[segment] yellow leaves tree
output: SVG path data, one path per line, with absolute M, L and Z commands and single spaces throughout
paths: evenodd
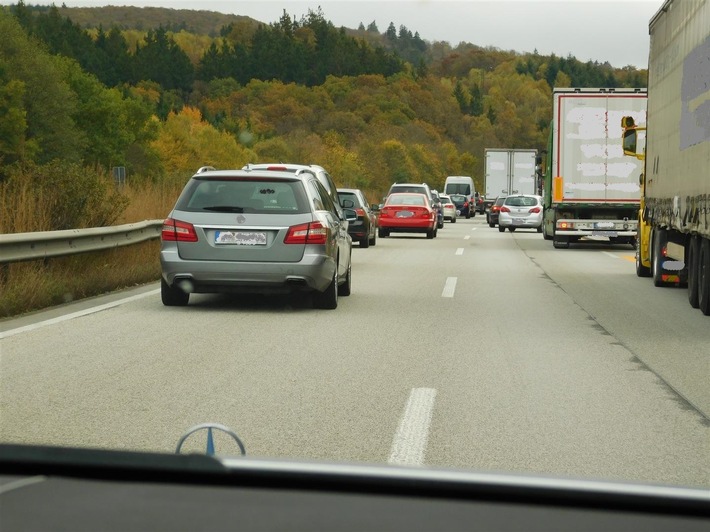
M 178 113 L 170 113 L 165 122 L 161 124 L 157 137 L 150 146 L 158 153 L 167 175 L 177 175 L 181 174 L 190 175 L 200 166 L 209 165 L 219 168 L 240 168 L 245 164 L 257 160 L 256 153 L 241 146 L 232 135 L 218 130 L 203 120 L 199 110 L 191 107 L 185 107 Z

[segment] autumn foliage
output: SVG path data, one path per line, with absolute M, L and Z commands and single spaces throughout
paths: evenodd
M 606 64 L 580 62 L 575 59 L 481 48 L 471 44 L 427 43 L 403 26 L 380 32 L 372 25 L 354 30 L 334 27 L 319 10 L 296 20 L 285 14 L 277 23 L 266 25 L 244 18 L 229 18 L 217 32 L 215 18 L 196 12 L 165 10 L 142 11 L 146 16 L 170 16 L 151 27 L 91 25 L 92 15 L 100 20 L 101 10 L 29 6 L 21 2 L 0 10 L 0 178 L 3 202 L 16 202 L 15 194 L 46 190 L 51 176 L 82 183 L 87 173 L 100 176 L 91 204 L 101 215 L 87 213 L 69 222 L 81 226 L 142 216 L 131 204 L 137 198 L 126 190 L 141 190 L 143 196 L 156 189 L 161 206 L 166 190 L 176 190 L 201 165 L 236 169 L 250 162 L 277 161 L 320 164 L 328 169 L 338 185 L 362 188 L 372 201 L 379 199 L 393 181 L 424 181 L 440 189 L 447 175 L 472 175 L 482 189 L 482 157 L 485 148 L 543 148 L 549 131 L 552 86 L 642 86 L 645 73 L 631 68 L 615 69 Z M 115 189 L 110 176 L 112 167 L 126 167 L 129 189 Z M 114 20 L 130 21 L 137 8 L 110 8 Z M 0 221 L 0 231 L 22 231 L 22 223 Z M 82 25 L 70 19 L 75 13 Z M 202 33 L 191 28 L 210 28 Z

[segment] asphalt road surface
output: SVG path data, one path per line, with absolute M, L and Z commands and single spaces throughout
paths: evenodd
M 419 235 L 394 235 L 367 249 L 353 248 L 353 291 L 334 311 L 314 310 L 307 298 L 193 296 L 187 308 L 162 307 L 157 284 L 80 302 L 0 323 L 0 441 L 173 452 L 178 439 L 189 427 L 206 421 L 228 425 L 242 437 L 250 456 L 431 466 L 710 487 L 710 320 L 688 305 L 685 290 L 654 288 L 650 280 L 635 277 L 631 248 L 591 243 L 557 251 L 536 232 L 499 233 L 478 216 L 442 228 L 434 241 Z M 237 452 L 229 440 L 217 437 L 218 452 Z M 194 450 L 203 450 L 204 442 L 194 443 Z

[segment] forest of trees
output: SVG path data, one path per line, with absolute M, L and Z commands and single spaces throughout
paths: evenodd
M 480 187 L 484 147 L 544 149 L 551 115 L 551 91 L 554 86 L 645 87 L 645 71 L 565 58 L 483 48 L 470 44 L 428 43 L 407 28 L 391 23 L 382 34 L 373 23 L 351 31 L 334 27 L 319 10 L 296 20 L 285 13 L 277 23 L 263 24 L 244 19 L 231 20 L 212 35 L 192 33 L 190 19 L 141 28 L 80 25 L 70 18 L 71 8 L 33 7 L 20 3 L 0 10 L 0 182 L 22 173 L 40 176 L 44 166 L 70 165 L 79 169 L 127 167 L 130 179 L 153 183 L 167 179 L 186 180 L 198 166 L 237 167 L 247 163 L 274 160 L 321 164 L 329 170 L 339 185 L 363 188 L 371 198 L 377 198 L 396 180 L 427 181 L 439 187 L 447 174 L 473 174 Z

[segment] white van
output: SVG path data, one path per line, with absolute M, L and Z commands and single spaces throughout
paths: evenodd
M 467 219 L 475 215 L 475 202 L 476 192 L 473 180 L 470 176 L 448 176 L 445 181 L 444 194 L 451 196 L 460 196 L 462 195 L 466 197 L 466 201 L 463 207 L 456 205 L 460 215 L 464 215 Z M 457 202 L 452 198 L 455 204 Z
M 444 192 L 446 195 L 457 194 L 461 194 L 470 197 L 476 196 L 475 186 L 472 178 L 468 176 L 447 176 L 445 183 Z

